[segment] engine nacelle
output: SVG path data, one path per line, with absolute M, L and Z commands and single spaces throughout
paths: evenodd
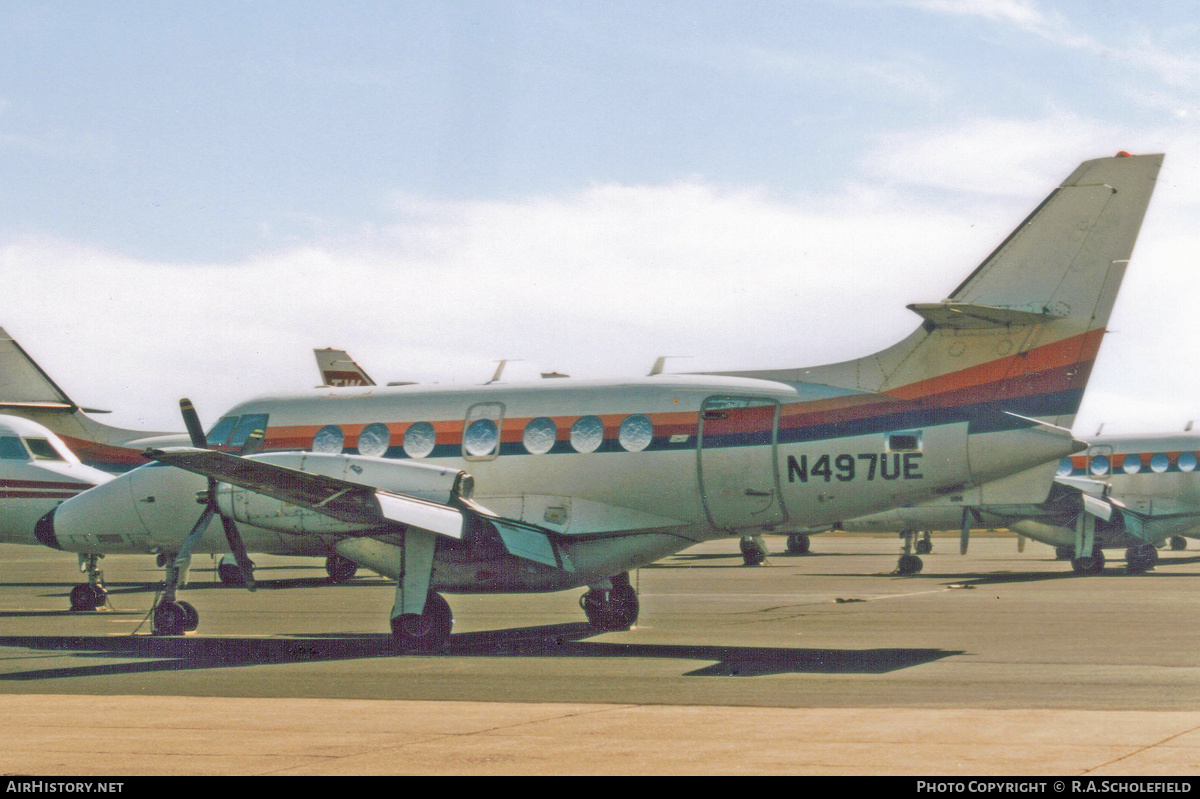
M 284 452 L 250 456 L 255 460 L 303 472 L 329 477 L 446 505 L 456 496 L 469 498 L 472 482 L 470 476 L 461 471 L 423 463 L 385 460 L 360 456 L 303 452 Z M 218 483 L 217 504 L 222 513 L 238 521 L 279 532 L 293 534 L 355 534 L 375 529 L 374 525 L 342 521 L 316 511 L 225 483 Z

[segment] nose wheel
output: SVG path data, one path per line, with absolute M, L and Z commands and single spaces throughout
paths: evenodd
M 107 593 L 103 583 L 103 573 L 99 568 L 99 560 L 104 556 L 92 554 L 79 554 L 79 570 L 87 574 L 88 582 L 74 586 L 70 594 L 70 610 L 87 612 L 99 609 L 107 604 Z
M 152 617 L 152 632 L 156 635 L 180 635 L 197 629 L 199 622 L 199 613 L 191 603 L 184 601 L 162 601 L 155 607 Z
M 70 594 L 70 610 L 75 611 L 94 611 L 107 604 L 107 593 L 101 584 L 84 583 L 74 586 Z

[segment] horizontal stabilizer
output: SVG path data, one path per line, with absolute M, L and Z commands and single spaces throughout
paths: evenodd
M 1042 310 L 1035 311 L 1012 308 L 946 301 L 941 303 L 917 303 L 906 306 L 936 327 L 959 329 L 980 329 L 1030 325 L 1053 320 L 1059 316 Z

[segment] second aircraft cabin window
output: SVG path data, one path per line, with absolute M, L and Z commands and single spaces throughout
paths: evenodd
M 344 444 L 344 434 L 340 427 L 333 425 L 329 425 L 320 429 L 313 438 L 312 449 L 313 453 L 338 454 L 342 452 Z
M 604 429 L 602 421 L 596 416 L 586 416 L 577 420 L 573 425 L 570 432 L 570 439 L 572 447 L 578 452 L 583 453 L 595 452 L 603 442 Z
M 1191 452 L 1181 452 L 1177 459 L 1177 464 L 1180 470 L 1184 472 L 1191 472 L 1195 470 L 1197 466 L 1197 459 L 1195 454 Z
M 1136 454 L 1128 454 L 1124 456 L 1122 464 L 1123 471 L 1127 474 L 1136 474 L 1141 471 L 1143 466 L 1141 456 Z
M 403 449 L 410 458 L 425 458 L 433 452 L 436 441 L 436 434 L 432 424 L 425 422 L 418 422 L 408 426 L 403 439 Z
M 639 414 L 628 416 L 621 424 L 618 433 L 618 441 L 625 450 L 632 452 L 638 452 L 647 448 L 653 440 L 653 426 L 651 421 L 647 416 Z
M 374 457 L 381 457 L 386 454 L 390 441 L 390 433 L 388 427 L 381 423 L 374 423 L 365 427 L 358 436 L 357 447 L 359 454 Z
M 491 418 L 481 418 L 475 420 L 468 425 L 464 433 L 463 444 L 465 454 L 476 457 L 481 457 L 493 454 L 498 444 L 499 436 L 498 426 Z
M 557 429 L 553 420 L 547 417 L 539 417 L 532 420 L 526 425 L 523 435 L 523 443 L 526 450 L 531 454 L 546 454 L 553 448 L 557 434 Z
M 1167 471 L 1169 467 L 1169 459 L 1167 455 L 1163 453 L 1155 453 L 1150 460 L 1150 469 L 1155 473 L 1162 473 Z

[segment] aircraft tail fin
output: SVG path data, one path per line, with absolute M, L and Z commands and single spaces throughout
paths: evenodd
M 104 413 L 108 411 L 82 407 L 72 400 L 19 344 L 4 329 L 0 327 L 0 413 L 21 417 L 39 423 L 58 435 L 85 464 L 109 471 L 122 471 L 145 462 L 141 455 L 140 439 L 173 435 L 163 431 L 140 431 L 108 426 L 93 419 L 87 414 Z
M 51 411 L 73 412 L 80 409 L 4 329 L 0 327 L 0 409 L 7 410 L 24 408 Z
M 1027 217 L 944 301 L 908 305 L 924 321 L 917 330 L 898 344 L 862 359 L 804 369 L 726 373 L 789 382 L 819 383 L 853 391 L 871 392 L 926 407 L 990 404 L 996 409 L 1070 428 L 1080 403 L 1164 156 L 1123 154 L 1084 162 Z
M 345 351 L 329 348 L 313 350 L 322 380 L 322 386 L 335 387 L 360 386 L 373 386 L 377 384 Z

